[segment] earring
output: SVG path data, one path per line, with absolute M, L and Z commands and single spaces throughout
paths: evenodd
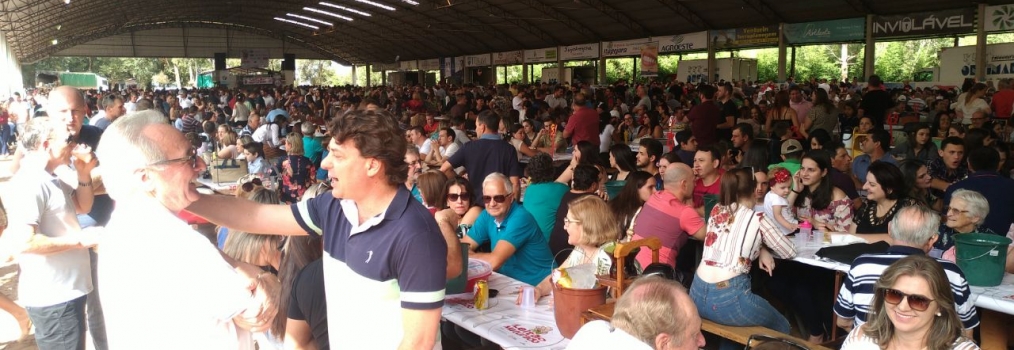
M 937 313 L 936 314 L 937 317 L 939 317 L 943 315 L 939 312 Z

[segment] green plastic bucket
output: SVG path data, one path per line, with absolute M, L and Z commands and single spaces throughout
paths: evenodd
M 461 243 L 460 246 L 461 252 L 462 270 L 459 275 L 447 281 L 445 288 L 445 294 L 458 294 L 466 292 L 466 285 L 468 277 L 468 266 L 470 246 L 466 243 Z
M 955 235 L 956 253 L 956 262 L 964 273 L 967 281 L 970 285 L 986 287 L 998 286 L 1003 278 L 1007 255 L 1007 247 L 1012 241 L 1008 238 L 992 234 L 969 233 Z
M 707 194 L 703 196 L 704 204 L 704 215 L 705 223 L 709 222 L 710 213 L 713 208 L 719 201 L 718 195 L 712 194 Z
M 614 199 L 621 191 L 625 185 L 627 181 L 610 181 L 605 184 L 605 188 L 607 193 L 610 200 Z

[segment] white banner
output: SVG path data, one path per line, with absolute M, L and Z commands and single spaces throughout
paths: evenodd
M 556 62 L 558 54 L 558 48 L 556 47 L 542 49 L 528 50 L 524 50 L 524 63 L 528 64 L 537 63 L 543 63 Z
M 677 35 L 652 37 L 651 41 L 659 42 L 659 54 L 706 50 L 708 46 L 708 37 L 706 31 Z
M 399 69 L 399 67 L 397 63 L 375 63 L 371 65 L 371 70 L 375 72 L 388 71 L 394 71 Z
M 986 14 L 985 29 L 987 32 L 1006 31 L 1014 30 L 1014 5 L 1009 4 L 1005 5 L 986 6 Z
M 247 49 L 241 51 L 241 68 L 264 68 L 268 66 L 270 54 L 270 50 L 266 49 Z
M 622 57 L 637 56 L 641 55 L 641 48 L 652 41 L 649 39 L 636 39 L 634 40 L 603 42 L 602 53 L 602 57 Z
M 501 52 L 492 54 L 493 58 L 493 65 L 518 65 L 523 63 L 523 59 L 524 51 L 520 50 L 516 51 Z
M 477 67 L 490 66 L 491 61 L 490 60 L 490 54 L 483 54 L 477 55 L 465 56 L 465 67 Z
M 404 71 L 409 71 L 418 70 L 418 62 L 414 60 L 410 61 L 403 61 L 399 62 L 399 70 Z
M 430 59 L 426 60 L 418 60 L 418 69 L 425 71 L 432 71 L 440 69 L 440 63 L 439 59 Z
M 574 45 L 561 47 L 560 52 L 560 56 L 562 61 L 575 60 L 580 60 L 595 59 L 599 57 L 599 51 L 600 43 L 594 43 L 590 44 Z

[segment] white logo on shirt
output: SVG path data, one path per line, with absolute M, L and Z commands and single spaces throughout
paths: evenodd
M 371 251 L 368 251 L 368 257 L 365 262 L 368 263 L 369 263 L 372 257 L 373 253 L 372 249 Z

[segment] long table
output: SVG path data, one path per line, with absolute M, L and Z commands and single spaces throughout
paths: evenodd
M 523 309 L 515 303 L 521 288 L 527 284 L 495 272 L 489 279 L 489 288 L 499 290 L 499 296 L 489 299 L 489 308 L 485 310 L 475 310 L 472 293 L 450 295 L 446 296 L 442 314 L 443 318 L 507 349 L 565 349 L 569 341 L 561 335 L 556 324 L 554 313 L 549 297 L 542 297 L 534 308 Z

